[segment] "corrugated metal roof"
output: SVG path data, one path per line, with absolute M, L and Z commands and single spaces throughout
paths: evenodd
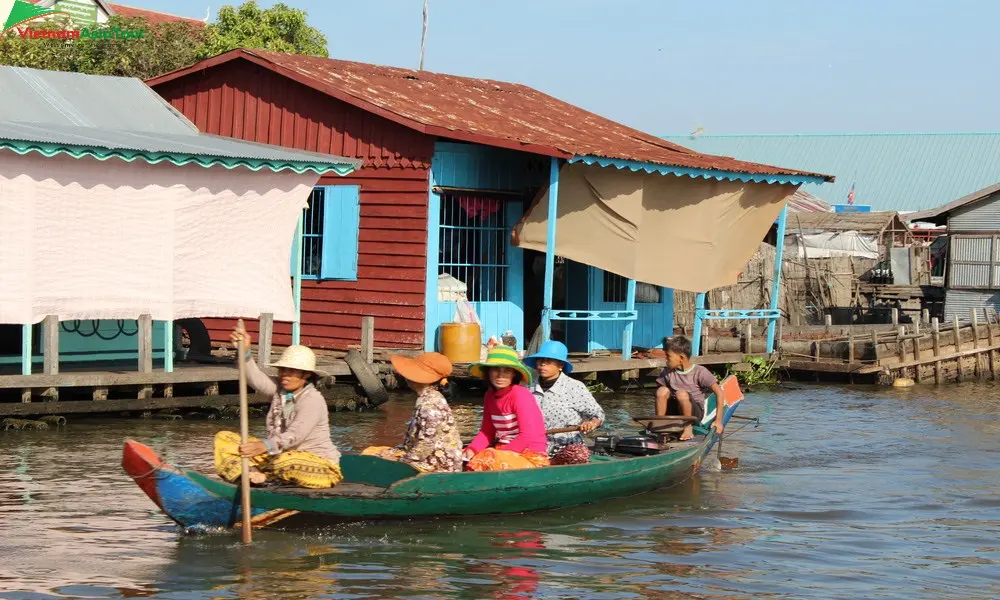
M 856 231 L 864 233 L 879 233 L 894 223 L 897 229 L 904 230 L 909 229 L 896 212 L 845 213 L 823 212 L 803 212 L 788 216 L 787 225 L 788 230 L 803 229 L 830 231 Z
M 794 193 L 788 200 L 788 206 L 789 212 L 830 212 L 832 209 L 831 205 L 811 194 L 799 188 Z
M 151 87 L 236 59 L 243 58 L 346 102 L 430 135 L 563 157 L 590 156 L 689 168 L 757 174 L 827 177 L 819 174 L 737 160 L 728 157 L 707 155 L 678 146 L 655 136 L 628 127 L 519 84 L 338 60 L 257 50 L 235 50 L 147 81 Z
M 206 26 L 206 22 L 194 18 L 186 17 L 119 4 L 109 4 L 114 14 L 127 18 L 143 18 L 154 24 L 159 24 L 171 22 L 185 22 L 197 28 L 202 28 Z
M 89 127 L 160 133 L 197 133 L 197 129 L 157 94 L 137 78 L 118 77 L 2 66 L 0 70 L 0 121 Z
M 937 224 L 945 224 L 950 213 L 955 210 L 987 198 L 992 195 L 1000 191 L 1000 183 L 998 183 L 976 191 L 942 206 L 927 210 L 913 213 L 906 215 L 906 219 L 912 222 L 916 221 L 929 222 Z
M 872 206 L 872 210 L 905 212 L 931 209 L 1000 181 L 1000 133 L 978 133 L 820 134 L 690 135 L 665 136 L 666 140 L 703 152 L 732 155 L 740 159 L 780 164 L 791 168 L 832 174 L 837 177 L 834 183 L 803 185 L 804 189 L 834 204 L 846 203 L 850 187 L 855 184 L 855 204 Z
M 0 67 L 0 147 L 20 153 L 38 152 L 48 156 L 63 153 L 76 157 L 91 156 L 102 159 L 113 157 L 129 160 L 141 159 L 153 163 L 164 161 L 180 164 L 222 165 L 229 168 L 246 167 L 255 170 L 262 169 L 348 173 L 360 167 L 360 160 L 243 141 L 232 138 L 199 133 L 191 123 L 141 81 L 134 78 L 100 76 L 12 67 Z

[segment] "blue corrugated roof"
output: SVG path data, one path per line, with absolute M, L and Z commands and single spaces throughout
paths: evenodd
M 801 188 L 832 204 L 846 203 L 850 187 L 855 184 L 855 204 L 872 206 L 875 211 L 915 211 L 935 208 L 1000 181 L 1000 132 L 977 133 L 802 134 L 704 135 L 669 135 L 663 137 L 669 141 L 703 153 L 728 156 L 747 161 L 758 162 L 794 169 L 834 175 L 835 183 L 805 184 Z

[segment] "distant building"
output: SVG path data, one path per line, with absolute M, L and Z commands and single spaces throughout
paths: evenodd
M 835 182 L 803 185 L 801 189 L 815 195 L 832 204 L 847 204 L 850 191 L 854 186 L 854 205 L 870 205 L 872 211 L 910 212 L 930 209 L 1000 181 L 1000 132 L 976 132 L 969 133 L 810 134 L 702 135 L 677 135 L 663 136 L 669 141 L 702 153 L 735 157 L 739 159 L 834 175 Z
M 911 214 L 907 216 L 913 223 L 947 224 L 948 238 L 945 277 L 946 288 L 944 314 L 946 319 L 970 317 L 970 310 L 975 309 L 983 318 L 987 309 L 1000 310 L 1000 184 L 994 184 L 960 198 L 941 207 Z

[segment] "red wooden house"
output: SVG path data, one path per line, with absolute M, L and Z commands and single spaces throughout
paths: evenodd
M 318 348 L 341 349 L 359 342 L 362 315 L 376 317 L 376 346 L 388 348 L 433 348 L 439 323 L 450 321 L 456 305 L 437 280 L 444 273 L 462 282 L 484 325 L 484 338 L 511 330 L 522 348 L 541 320 L 541 277 L 536 266 L 542 254 L 508 246 L 508 234 L 535 192 L 548 181 L 551 158 L 598 157 L 640 164 L 675 165 L 687 174 L 737 173 L 743 178 L 784 176 L 783 183 L 810 179 L 809 174 L 700 154 L 604 118 L 522 85 L 359 63 L 253 50 L 235 50 L 146 82 L 203 132 L 364 160 L 363 168 L 346 177 L 321 179 L 304 220 L 301 342 Z M 574 308 L 624 306 L 624 279 L 567 261 L 555 302 Z M 637 304 L 636 344 L 654 346 L 672 329 L 672 290 L 650 290 Z M 578 348 L 610 344 L 621 335 L 606 323 L 584 323 L 582 329 L 570 326 L 556 333 Z M 230 324 L 216 321 L 208 323 L 213 339 L 226 339 Z M 275 344 L 289 344 L 290 325 L 275 323 Z

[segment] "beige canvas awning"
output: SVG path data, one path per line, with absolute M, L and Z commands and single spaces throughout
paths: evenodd
M 556 242 L 557 255 L 643 282 L 691 292 L 702 292 L 736 283 L 740 272 L 756 250 L 797 185 L 734 182 L 627 171 L 577 163 L 566 163 L 560 170 Z M 512 245 L 542 252 L 546 249 L 548 187 L 539 194 L 512 233 Z

